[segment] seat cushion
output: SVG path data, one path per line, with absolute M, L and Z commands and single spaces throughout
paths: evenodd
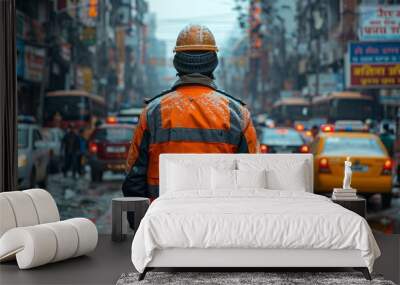
M 32 200 L 36 210 L 38 216 L 39 224 L 49 223 L 56 222 L 60 220 L 59 212 L 55 202 L 50 193 L 42 189 L 30 189 L 22 191 L 22 192 L 29 195 Z
M 16 221 L 10 201 L 4 196 L 0 195 L 0 237 L 6 232 L 11 229 L 17 227 Z
M 3 197 L 7 199 L 10 204 L 17 227 L 24 227 L 28 226 L 37 225 L 39 222 L 38 216 L 33 202 L 29 195 L 21 191 L 13 191 L 11 192 L 4 192 L 0 194 Z
M 50 193 L 42 189 L 31 189 L 23 191 L 13 191 L 0 193 L 0 211 L 1 215 L 0 224 L 0 237 L 7 231 L 15 227 L 22 227 L 59 221 L 60 219 L 59 213 L 55 202 Z

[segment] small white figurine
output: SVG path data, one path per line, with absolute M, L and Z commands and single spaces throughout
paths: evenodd
M 344 163 L 345 167 L 344 168 L 344 176 L 343 185 L 343 189 L 352 189 L 351 186 L 352 171 L 351 168 L 352 164 L 350 160 L 350 157 L 347 157 L 346 161 Z

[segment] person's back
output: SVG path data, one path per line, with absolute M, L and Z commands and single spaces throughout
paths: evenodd
M 177 45 L 174 63 L 180 77 L 171 89 L 148 101 L 148 104 L 141 115 L 129 152 L 127 162 L 127 175 L 123 185 L 124 196 L 137 196 L 153 198 L 158 197 L 159 161 L 159 155 L 163 153 L 255 153 L 257 149 L 256 133 L 250 117 L 250 113 L 242 102 L 219 90 L 213 81 L 212 73 L 218 62 L 215 52 L 195 53 L 180 52 Z M 200 65 L 188 66 L 187 62 L 199 62 Z M 194 30 L 200 28 L 204 32 L 204 27 L 194 26 Z M 200 63 L 207 57 L 206 64 Z
M 68 130 L 64 137 L 62 141 L 64 148 L 64 150 L 65 154 L 69 154 L 74 153 L 76 149 L 77 137 L 73 130 Z
M 382 142 L 385 146 L 388 152 L 391 157 L 393 156 L 394 150 L 395 137 L 394 135 L 390 133 L 389 126 L 388 124 L 384 124 L 383 127 L 383 132 L 380 136 L 380 138 Z

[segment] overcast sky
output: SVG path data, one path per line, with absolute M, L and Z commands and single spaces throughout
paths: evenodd
M 209 27 L 213 33 L 217 41 L 217 45 L 222 46 L 237 25 L 237 19 L 238 13 L 233 8 L 235 4 L 235 0 L 148 0 L 150 11 L 155 13 L 157 18 L 157 38 L 167 41 L 168 48 L 168 52 L 172 54 L 172 50 L 179 32 L 184 26 L 190 23 L 203 24 Z

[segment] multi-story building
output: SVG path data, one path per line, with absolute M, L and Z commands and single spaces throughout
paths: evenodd
M 298 56 L 299 60 L 297 66 L 297 82 L 298 86 L 306 96 L 316 96 L 323 95 L 332 91 L 339 91 L 344 89 L 344 58 L 348 41 L 356 40 L 356 16 L 358 1 L 354 0 L 345 1 L 341 0 L 335 1 L 324 1 L 308 0 L 308 1 L 297 1 L 297 15 L 298 23 L 297 34 Z
M 19 113 L 31 115 L 40 120 L 43 113 L 43 104 L 45 93 L 50 90 L 81 89 L 105 97 L 109 111 L 115 111 L 125 105 L 142 102 L 144 97 L 149 96 L 152 92 L 148 86 L 154 86 L 149 78 L 151 74 L 146 70 L 152 67 L 148 62 L 148 51 L 149 47 L 155 53 L 162 53 L 163 44 L 157 41 L 153 30 L 149 36 L 146 17 L 148 11 L 147 2 L 143 0 L 41 0 L 24 1 L 17 1 L 17 69 L 18 81 Z
M 393 86 L 386 86 L 382 84 L 374 86 L 354 86 L 349 83 L 350 69 L 347 61 L 349 53 L 348 47 L 351 42 L 371 43 L 382 42 L 379 37 L 367 39 L 359 36 L 364 24 L 362 20 L 365 7 L 369 7 L 370 13 L 374 10 L 385 9 L 398 11 L 399 8 L 393 5 L 400 4 L 400 1 L 392 0 L 383 1 L 373 0 L 339 0 L 335 1 L 323 0 L 310 0 L 306 1 L 297 1 L 297 15 L 298 23 L 297 38 L 298 46 L 297 83 L 299 88 L 303 90 L 303 94 L 309 96 L 322 96 L 332 91 L 338 91 L 346 89 L 353 89 L 374 97 L 376 107 L 375 114 L 376 118 L 385 117 L 394 119 L 400 106 L 399 100 L 392 100 L 400 97 L 399 87 Z M 400 42 L 400 36 L 390 35 L 383 42 L 388 40 Z M 381 25 L 388 25 L 392 20 L 388 20 Z M 377 13 L 371 17 L 380 17 Z
M 48 68 L 48 58 L 51 51 L 48 45 L 47 28 L 50 20 L 51 6 L 48 0 L 33 0 L 31 1 L 17 1 L 17 14 L 16 33 L 17 37 L 16 41 L 17 49 L 17 75 L 18 83 L 17 87 L 18 97 L 18 110 L 20 114 L 25 114 L 37 117 L 40 113 L 41 107 L 43 103 L 43 94 L 46 87 Z

